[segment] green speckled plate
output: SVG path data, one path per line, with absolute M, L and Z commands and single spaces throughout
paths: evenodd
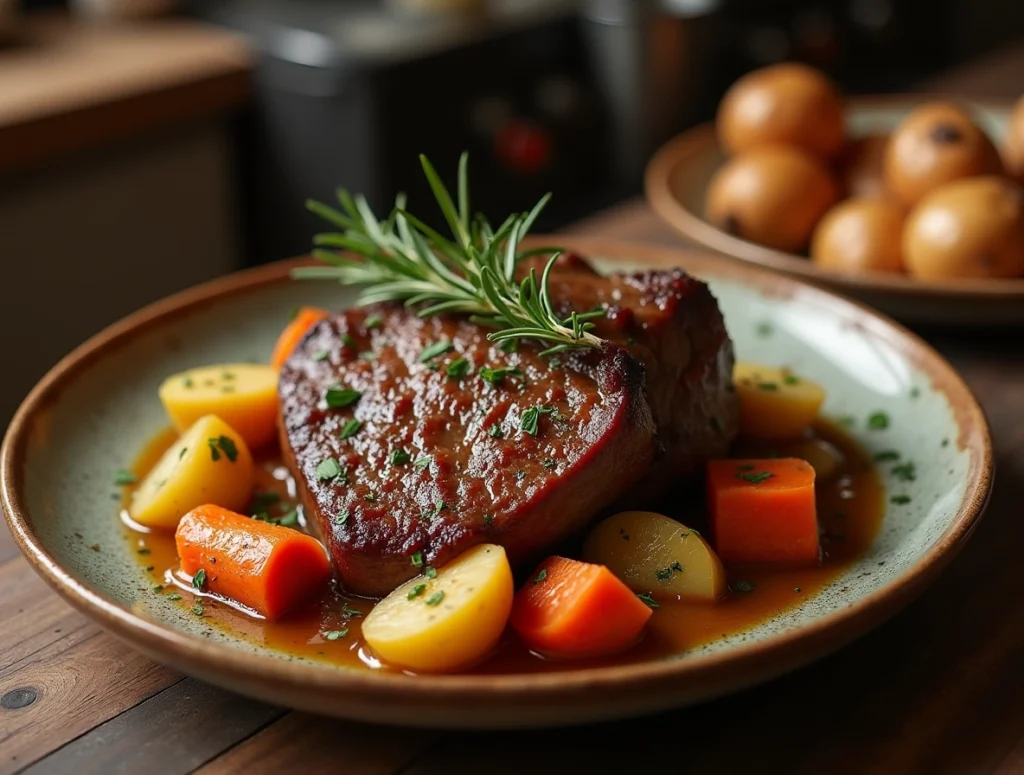
M 291 263 L 264 267 L 209 283 L 147 308 L 99 334 L 59 363 L 28 396 L 12 423 L 0 451 L 2 507 L 21 550 L 54 589 L 109 630 L 153 658 L 201 679 L 279 704 L 366 721 L 451 727 L 523 727 L 610 719 L 696 702 L 768 679 L 836 649 L 896 612 L 932 581 L 967 539 L 986 505 L 993 474 L 989 432 L 982 411 L 954 370 L 922 341 L 868 310 L 801 283 L 730 261 L 651 247 L 571 239 L 559 241 L 609 268 L 683 266 L 709 282 L 720 301 L 740 358 L 788 365 L 827 386 L 826 414 L 862 418 L 881 410 L 894 419 L 887 430 L 853 430 L 869 450 L 898 447 L 917 462 L 917 481 L 886 484 L 910 503 L 890 505 L 872 551 L 824 590 L 783 614 L 743 633 L 666 660 L 614 667 L 525 675 L 415 677 L 353 670 L 297 660 L 215 629 L 149 592 L 149 583 L 125 543 L 111 506 L 111 476 L 166 424 L 156 387 L 167 374 L 206 363 L 266 359 L 287 311 L 300 303 L 340 307 L 352 296 L 337 285 L 298 283 L 286 279 Z

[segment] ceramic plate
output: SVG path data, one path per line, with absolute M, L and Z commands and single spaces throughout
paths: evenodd
M 787 273 L 853 297 L 907 322 L 958 323 L 983 325 L 1024 323 L 1024 279 L 990 280 L 923 281 L 904 276 L 878 273 L 856 276 L 818 267 L 805 257 L 768 248 L 723 232 L 704 219 L 705 193 L 710 180 L 725 159 L 718 146 L 713 125 L 704 125 L 675 138 L 657 152 L 648 165 L 645 184 L 647 199 L 659 216 L 688 240 L 719 253 Z M 943 98 L 939 95 L 852 98 L 847 112 L 850 135 L 856 137 L 875 132 L 891 131 L 916 104 Z M 1003 140 L 1008 122 L 1009 104 L 967 102 L 977 119 L 997 145 Z
M 918 480 L 899 486 L 912 503 L 889 508 L 871 552 L 813 598 L 748 631 L 666 659 L 632 665 L 524 675 L 415 677 L 339 668 L 296 659 L 216 629 L 156 595 L 125 542 L 111 502 L 111 472 L 123 467 L 167 423 L 156 390 L 164 376 L 202 363 L 266 359 L 287 311 L 302 303 L 339 308 L 352 301 L 352 293 L 334 284 L 297 283 L 286 278 L 291 264 L 267 266 L 208 283 L 147 308 L 102 332 L 59 363 L 30 394 L 12 422 L 0 453 L 2 503 L 16 541 L 37 570 L 62 596 L 109 630 L 154 659 L 209 682 L 279 704 L 366 721 L 446 727 L 526 727 L 612 719 L 696 702 L 768 679 L 814 659 L 846 643 L 896 612 L 932 581 L 968 538 L 986 503 L 992 478 L 989 432 L 981 409 L 953 369 L 919 339 L 866 309 L 790 279 L 733 262 L 666 249 L 573 239 L 558 241 L 598 260 L 602 268 L 683 266 L 708 281 L 720 301 L 739 356 L 786 364 L 827 386 L 826 414 L 864 417 L 881 409 L 895 419 L 887 431 L 853 431 L 869 450 L 898 447 L 918 463 Z

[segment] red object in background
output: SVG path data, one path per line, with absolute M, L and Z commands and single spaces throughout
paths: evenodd
M 535 175 L 545 170 L 550 165 L 553 153 L 553 143 L 549 133 L 535 124 L 521 120 L 511 120 L 498 131 L 495 140 L 495 152 L 503 164 L 517 173 L 525 175 Z

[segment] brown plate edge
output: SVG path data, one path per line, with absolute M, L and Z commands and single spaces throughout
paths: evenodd
M 682 205 L 672 192 L 671 179 L 675 168 L 693 158 L 719 149 L 714 124 L 706 123 L 678 135 L 656 151 L 645 169 L 644 178 L 645 197 L 656 214 L 672 229 L 702 247 L 736 259 L 795 275 L 810 282 L 859 291 L 955 301 L 1024 301 L 1024 279 L 1011 278 L 1002 280 L 960 280 L 945 282 L 926 282 L 899 275 L 874 274 L 861 276 L 820 268 L 804 257 L 770 248 L 727 234 Z M 959 101 L 991 111 L 1011 112 L 1013 101 L 968 98 L 961 95 L 919 93 L 915 94 L 878 95 L 849 98 L 849 104 L 853 109 L 905 106 L 927 101 Z
M 933 547 L 913 566 L 883 588 L 810 625 L 723 652 L 666 661 L 527 676 L 420 676 L 382 675 L 299 665 L 276 658 L 244 653 L 227 646 L 200 640 L 141 618 L 85 587 L 57 564 L 34 533 L 22 502 L 20 473 L 33 420 L 78 372 L 141 330 L 228 296 L 284 281 L 290 269 L 306 262 L 300 259 L 247 270 L 189 289 L 146 307 L 102 331 L 65 357 L 36 385 L 19 408 L 0 447 L 0 502 L 17 545 L 45 581 L 69 602 L 117 636 L 157 660 L 248 695 L 313 711 L 373 722 L 449 728 L 517 728 L 588 722 L 636 715 L 695 702 L 758 683 L 824 656 L 889 618 L 916 597 L 954 557 L 978 523 L 990 496 L 994 472 L 991 436 L 985 415 L 963 380 L 936 351 L 901 326 L 859 304 L 788 278 L 736 262 L 670 248 L 577 238 L 555 240 L 585 255 L 615 260 L 638 260 L 638 268 L 685 265 L 695 273 L 750 280 L 760 289 L 775 294 L 800 295 L 807 301 L 845 311 L 851 321 L 885 338 L 927 373 L 953 406 L 960 434 L 958 445 L 971 450 L 968 490 L 952 521 Z

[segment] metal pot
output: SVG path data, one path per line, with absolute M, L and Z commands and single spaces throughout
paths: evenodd
M 717 91 L 709 75 L 715 72 L 719 0 L 587 0 L 583 6 L 583 23 L 588 53 L 610 116 L 616 156 L 613 162 L 621 182 L 631 184 L 639 181 L 648 158 L 665 141 L 686 127 L 703 119 L 713 109 Z

